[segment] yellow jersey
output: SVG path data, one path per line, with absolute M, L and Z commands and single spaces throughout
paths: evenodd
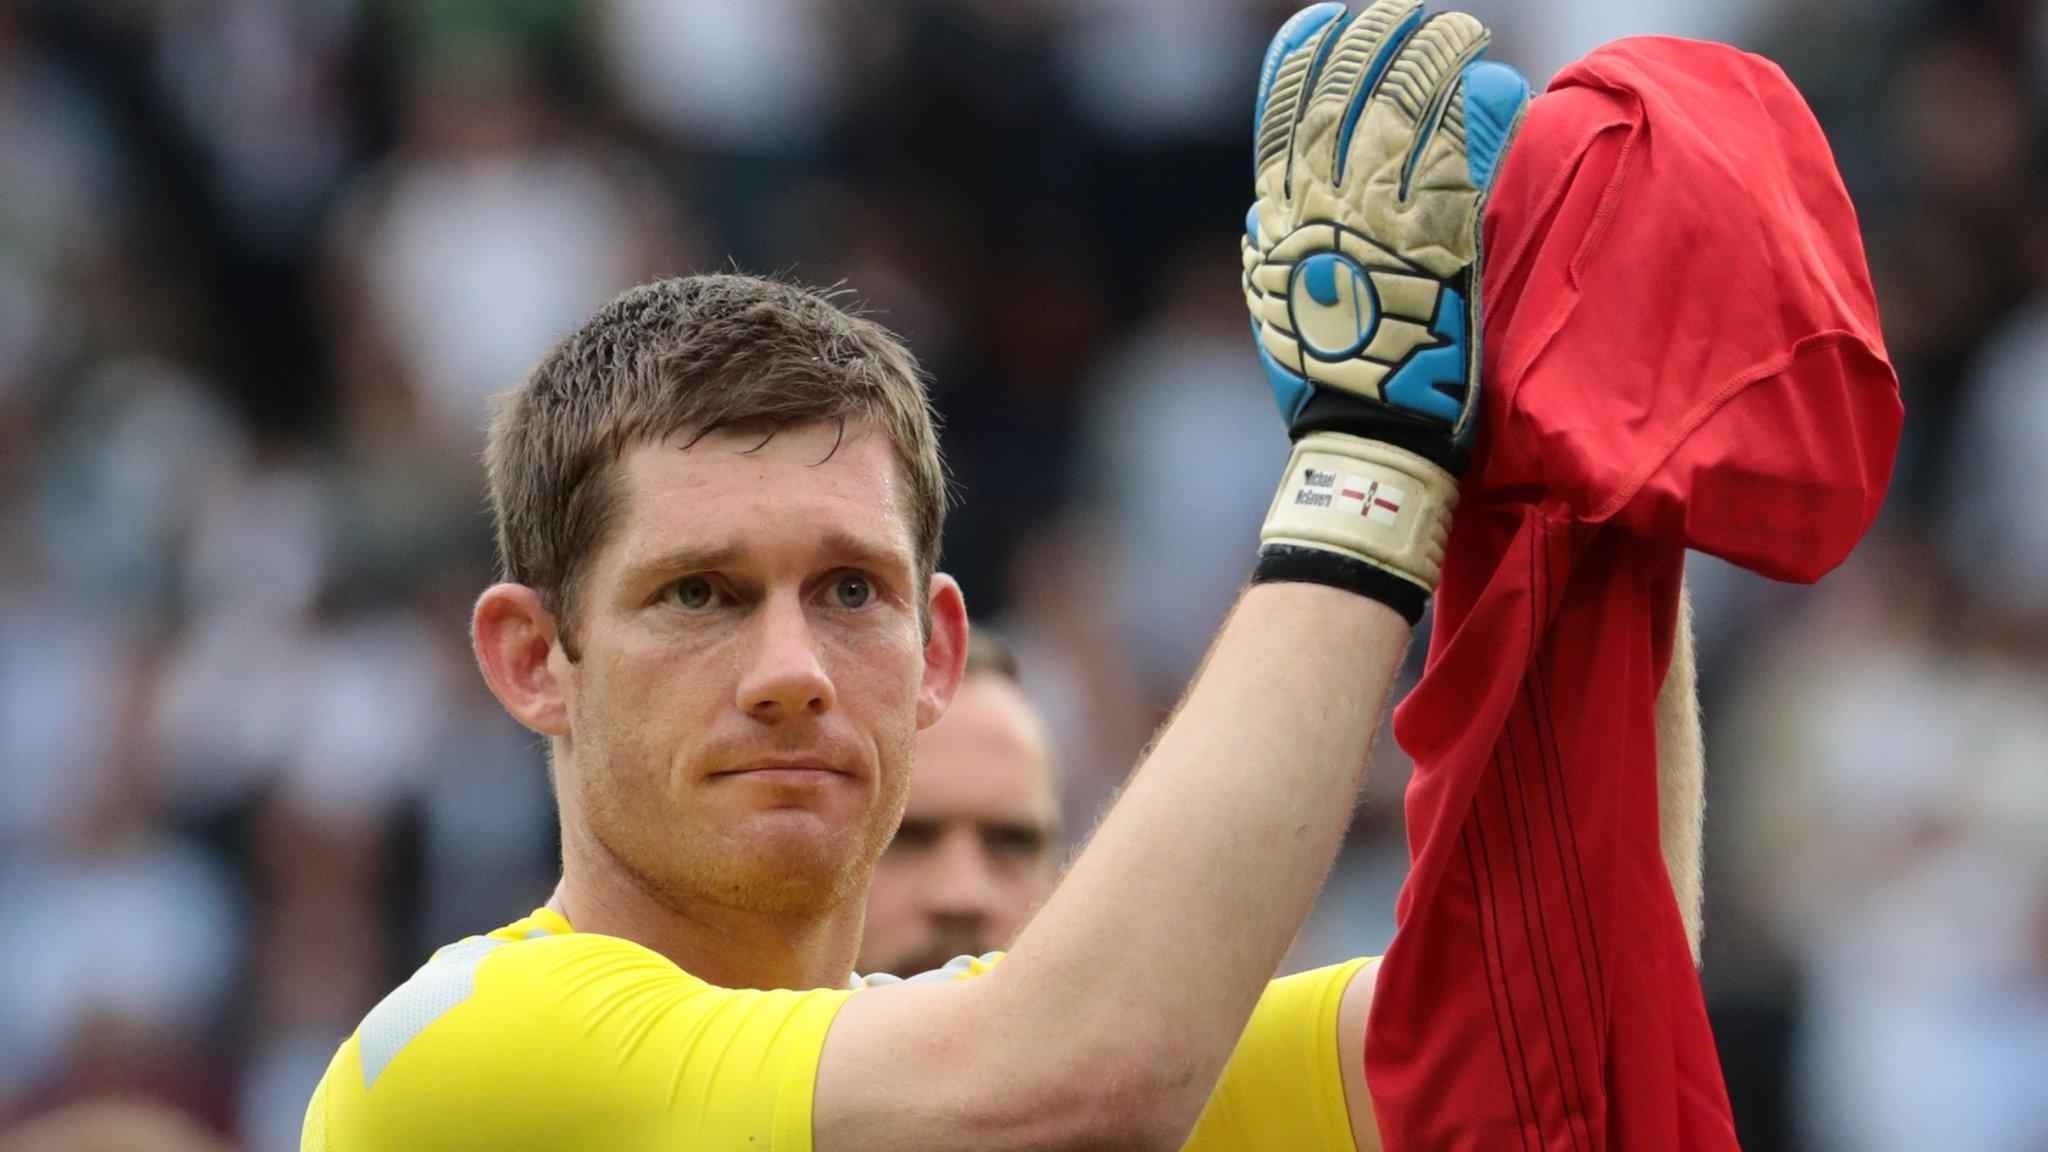
M 371 1011 L 338 1050 L 308 1105 L 301 1152 L 427 1152 L 462 1149 L 634 1152 L 679 1149 L 812 1152 L 812 1090 L 828 1030 L 839 1006 L 859 990 L 728 990 L 699 981 L 660 954 L 621 938 L 576 932 L 562 916 L 542 908 L 503 929 L 447 946 Z M 1194 1152 L 1355 1152 L 1340 1070 L 1336 1020 L 1342 993 L 1365 959 L 1275 980 L 1262 998 L 1186 1148 Z M 928 977 L 969 977 L 985 971 L 994 958 L 965 958 Z

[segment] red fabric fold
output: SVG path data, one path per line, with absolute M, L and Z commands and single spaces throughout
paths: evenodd
M 1395 715 L 1395 734 L 1417 765 L 1406 803 L 1413 866 L 1399 905 L 1400 927 L 1379 976 L 1364 1059 L 1384 1142 L 1390 1152 L 1688 1152 L 1737 1146 L 1705 1010 L 1658 843 L 1654 699 L 1669 659 L 1685 547 L 1698 548 L 1778 578 L 1812 581 L 1840 562 L 1871 524 L 1887 486 L 1902 417 L 1853 213 L 1825 140 L 1799 95 L 1774 64 L 1723 46 L 1657 37 L 1611 43 L 1567 70 L 1533 103 L 1486 213 L 1484 439 L 1451 537 L 1426 674 Z

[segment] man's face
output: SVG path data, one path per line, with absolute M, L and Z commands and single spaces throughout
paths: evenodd
M 549 665 L 564 688 L 568 733 L 558 746 L 565 833 L 581 832 L 659 897 L 776 913 L 819 913 L 856 896 L 901 813 L 925 667 L 920 595 L 899 470 L 885 435 L 865 424 L 797 426 L 775 434 L 715 432 L 684 448 L 684 436 L 631 448 L 619 461 L 619 512 L 579 591 L 575 627 L 581 658 L 572 664 L 558 649 Z M 938 712 L 927 697 L 925 722 Z
M 937 967 L 956 956 L 1007 948 L 1051 890 L 1055 881 L 1057 814 L 1047 742 L 1034 711 L 1015 685 L 997 675 L 981 674 L 963 684 L 943 719 L 917 736 L 907 805 L 901 828 L 876 868 L 870 890 L 859 970 L 908 976 Z

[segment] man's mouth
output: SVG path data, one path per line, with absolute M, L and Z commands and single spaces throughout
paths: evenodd
M 744 777 L 766 782 L 798 785 L 826 783 L 835 777 L 856 778 L 856 774 L 843 767 L 822 759 L 802 757 L 789 758 L 773 757 L 748 762 L 713 774 L 717 776 Z

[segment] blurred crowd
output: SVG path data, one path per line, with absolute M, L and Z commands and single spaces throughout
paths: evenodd
M 438 944 L 515 919 L 543 899 L 554 876 L 553 816 L 538 745 L 491 702 L 467 656 L 467 606 L 492 573 L 478 457 L 487 400 L 612 292 L 655 275 L 733 266 L 851 287 L 928 365 L 963 503 L 948 529 L 945 565 L 1010 637 L 1056 742 L 1070 828 L 1086 829 L 1189 674 L 1243 576 L 1284 446 L 1246 336 L 1235 285 L 1253 76 L 1266 36 L 1292 4 L 1231 0 L 20 0 L 0 5 L 0 924 L 0 1148 L 72 1146 L 14 1125 L 84 1100 L 146 1098 L 250 1152 L 294 1149 L 304 1099 L 342 1034 Z M 2048 1151 L 2048 217 L 2048 23 L 2032 0 L 1490 0 L 1472 5 L 1536 82 L 1608 37 L 1653 31 L 1731 40 L 1779 59 L 1815 105 L 1858 204 L 1908 409 L 1908 438 L 1880 528 L 1845 569 L 1814 589 L 1782 587 L 1695 557 L 1710 786 L 1706 979 L 1746 1146 L 1754 1152 Z M 1343 860 L 1294 956 L 1298 967 L 1385 948 L 1405 859 L 1398 802 L 1406 767 L 1388 739 Z

